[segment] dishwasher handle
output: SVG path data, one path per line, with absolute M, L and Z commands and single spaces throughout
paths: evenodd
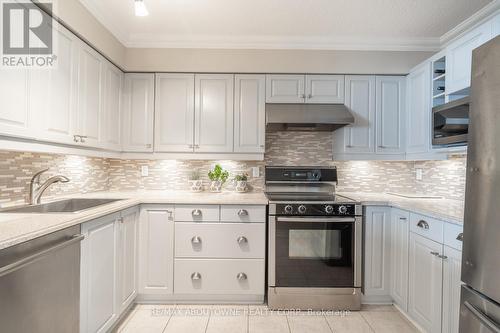
M 79 242 L 84 239 L 85 236 L 81 234 L 76 234 L 70 238 L 59 243 L 46 248 L 37 252 L 37 253 L 27 256 L 7 265 L 0 267 L 0 277 L 7 275 L 35 262 L 52 253 L 75 243 Z

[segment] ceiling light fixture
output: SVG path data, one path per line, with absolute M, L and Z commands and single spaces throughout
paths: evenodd
M 147 9 L 143 0 L 134 0 L 135 11 L 135 15 L 141 17 L 150 15 Z

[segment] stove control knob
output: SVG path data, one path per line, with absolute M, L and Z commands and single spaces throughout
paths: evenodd
M 342 206 L 339 206 L 338 210 L 340 214 L 346 214 L 347 212 L 347 207 L 344 205 L 340 205 Z
M 291 214 L 293 211 L 293 207 L 290 205 L 286 205 L 284 208 L 284 212 L 287 214 Z
M 329 205 L 325 206 L 325 212 L 328 214 L 332 214 L 334 210 L 333 206 Z
M 306 207 L 304 205 L 300 205 L 298 208 L 298 212 L 301 214 L 304 214 L 306 211 Z

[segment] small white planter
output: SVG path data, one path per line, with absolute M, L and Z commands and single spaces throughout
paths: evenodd
M 236 186 L 235 188 L 236 192 L 241 193 L 247 192 L 247 181 L 238 181 L 236 182 Z
M 187 181 L 189 182 L 190 191 L 193 192 L 202 192 L 203 190 L 203 184 L 202 180 L 191 180 Z
M 210 186 L 210 191 L 213 192 L 221 192 L 222 186 L 223 185 L 222 181 L 211 181 Z

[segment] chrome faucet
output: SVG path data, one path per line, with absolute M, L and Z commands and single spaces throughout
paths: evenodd
M 51 185 L 58 182 L 65 183 L 69 182 L 71 180 L 66 177 L 62 175 L 59 175 L 48 178 L 44 183 L 40 184 L 40 176 L 44 173 L 50 169 L 45 169 L 35 173 L 30 182 L 29 203 L 31 205 L 40 204 L 42 195 L 47 188 Z

